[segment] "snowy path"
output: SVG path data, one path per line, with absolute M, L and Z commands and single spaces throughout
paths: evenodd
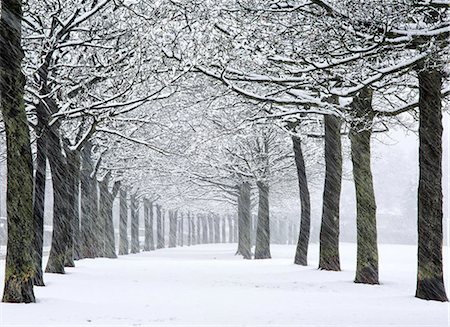
M 310 255 L 311 266 L 301 267 L 291 264 L 295 246 L 272 246 L 273 260 L 245 261 L 233 255 L 237 245 L 229 244 L 217 244 L 163 250 L 135 255 L 123 256 L 116 260 L 100 259 L 79 261 L 76 268 L 68 269 L 67 275 L 45 275 L 47 287 L 36 288 L 37 304 L 21 305 L 2 304 L 0 310 L 0 326 L 102 326 L 187 325 L 196 326 L 207 325 L 250 326 L 254 325 L 331 326 L 448 326 L 449 304 L 417 300 L 413 297 L 415 285 L 415 247 L 396 245 L 380 245 L 381 286 L 357 285 L 351 282 L 354 276 L 355 248 L 354 244 L 341 244 L 343 272 L 326 272 L 316 270 L 318 250 L 317 245 L 312 245 Z M 4 261 L 0 261 L 0 281 L 4 276 Z

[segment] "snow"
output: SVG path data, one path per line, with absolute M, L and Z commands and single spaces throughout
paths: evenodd
M 87 259 L 76 262 L 77 268 L 67 268 L 67 275 L 45 274 L 47 287 L 34 288 L 38 301 L 36 304 L 0 304 L 0 326 L 187 326 L 223 325 L 232 326 L 280 325 L 292 326 L 449 326 L 449 304 L 414 299 L 416 268 L 416 247 L 404 245 L 380 245 L 380 286 L 353 284 L 356 255 L 355 244 L 341 243 L 342 272 L 317 271 L 318 246 L 312 243 L 310 251 L 310 267 L 293 265 L 294 245 L 272 245 L 272 260 L 246 260 L 234 255 L 236 244 L 214 244 L 161 250 L 133 255 L 121 256 L 117 259 Z M 0 260 L 0 280 L 4 277 L 4 260 Z M 445 248 L 445 267 L 448 275 L 448 248 Z

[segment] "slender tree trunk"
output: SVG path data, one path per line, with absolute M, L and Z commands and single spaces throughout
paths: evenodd
M 164 237 L 163 230 L 163 222 L 162 218 L 161 205 L 156 205 L 157 217 L 157 249 L 160 249 L 165 247 Z
M 99 198 L 100 217 L 99 217 L 102 223 L 102 243 L 101 256 L 108 258 L 117 258 L 115 246 L 115 236 L 113 220 L 113 204 L 115 197 L 116 197 L 120 187 L 120 182 L 115 182 L 113 187 L 112 192 L 109 192 L 108 186 L 110 179 L 110 175 L 109 173 L 104 177 L 103 181 L 99 182 L 99 192 L 100 200 Z
M 233 243 L 234 241 L 234 231 L 233 220 L 231 215 L 230 214 L 227 218 L 228 222 L 228 241 L 229 243 Z
M 259 195 L 259 199 L 258 214 L 256 236 L 255 255 L 254 259 L 271 259 L 270 246 L 270 227 L 269 204 L 269 189 L 268 185 L 263 182 L 259 181 L 257 183 Z
M 34 266 L 32 255 L 33 229 L 33 170 L 29 131 L 24 102 L 24 93 L 25 79 L 21 70 L 21 64 L 23 57 L 21 42 L 22 0 L 2 0 L 1 4 L 0 31 L 0 89 L 0 105 L 6 133 L 7 159 L 7 196 L 6 203 L 7 209 L 8 235 L 5 268 L 5 281 L 2 302 L 24 303 L 35 302 L 33 287 Z
M 150 242 L 151 234 L 150 219 L 149 214 L 151 204 L 150 204 L 149 200 L 144 198 L 143 200 L 144 220 L 144 228 L 145 232 L 144 245 L 144 251 L 150 251 Z
M 311 213 L 310 195 L 307 181 L 306 170 L 300 137 L 294 136 L 292 138 L 294 151 L 295 161 L 297 172 L 301 209 L 300 229 L 294 262 L 296 264 L 307 266 L 307 258 L 309 241 L 310 235 Z
M 443 204 L 442 181 L 442 135 L 443 131 L 442 118 L 442 98 L 441 94 L 443 75 L 440 71 L 432 69 L 424 69 L 418 72 L 419 82 L 419 176 L 418 199 L 418 265 L 416 297 L 427 300 L 448 301 L 443 280 L 442 246 L 443 240 Z
M 374 284 L 379 284 L 378 277 L 378 255 L 377 240 L 376 217 L 376 205 L 371 168 L 371 150 L 370 145 L 372 124 L 374 115 L 372 108 L 372 90 L 368 88 L 364 88 L 353 100 L 352 106 L 354 117 L 351 127 L 350 136 L 354 180 L 356 193 L 357 211 L 357 265 L 355 283 Z
M 134 254 L 139 253 L 140 249 L 139 242 L 139 219 L 138 206 L 137 199 L 135 194 L 131 195 L 130 205 L 131 227 L 131 247 L 130 252 Z
M 79 206 L 80 184 L 80 152 L 77 150 L 72 151 L 66 147 L 65 152 L 66 152 L 68 169 L 72 178 L 72 191 L 73 193 L 71 198 L 73 202 L 71 205 L 72 211 L 72 216 L 71 220 L 72 224 L 73 246 L 73 256 L 74 260 L 80 259 L 80 213 Z
M 190 246 L 192 245 L 192 230 L 191 219 L 191 215 L 189 211 L 187 214 L 187 222 L 188 232 L 187 245 Z
M 341 122 L 338 117 L 331 115 L 324 116 L 325 132 L 325 181 L 323 197 L 323 203 L 322 220 L 320 234 L 320 250 L 319 269 L 338 271 L 340 270 L 339 248 L 339 219 L 342 167 L 341 135 L 340 134 Z
M 184 246 L 184 217 L 183 213 L 180 213 L 180 219 L 179 223 L 180 225 L 179 238 L 180 242 L 180 246 Z
M 239 188 L 238 207 L 238 250 L 236 254 L 242 255 L 244 259 L 251 259 L 251 215 L 250 208 L 251 204 L 250 199 L 250 184 L 247 182 L 243 182 Z
M 67 245 L 66 249 L 64 267 L 75 267 L 74 258 L 74 237 L 73 230 L 75 209 L 75 179 L 70 169 L 70 165 L 67 161 L 67 155 L 66 157 L 66 168 L 67 174 L 66 178 L 67 184 L 66 188 L 67 190 L 66 196 L 67 196 L 66 202 L 67 210 L 67 222 L 68 226 L 67 231 L 68 232 L 67 239 Z
M 226 231 L 226 218 L 224 215 L 221 219 L 220 217 L 221 231 L 221 243 L 225 243 L 227 242 Z
M 212 218 L 213 218 L 214 228 L 214 243 L 220 243 L 221 239 L 220 238 L 221 233 L 220 232 L 220 217 L 217 215 L 213 215 Z
M 173 212 L 175 211 L 170 210 L 169 213 L 169 248 L 171 248 L 176 247 L 177 231 L 177 211 Z
M 43 254 L 44 217 L 44 212 L 45 194 L 47 158 L 46 152 L 47 142 L 43 124 L 41 124 L 41 128 L 37 129 L 38 137 L 36 142 L 37 146 L 36 165 L 36 170 L 34 178 L 33 209 L 34 234 L 33 245 L 33 250 L 35 269 L 35 274 L 33 280 L 35 286 L 45 286 L 43 278 L 42 260 Z
M 149 202 L 149 208 L 148 206 L 149 214 L 149 242 L 150 248 L 149 246 L 150 251 L 154 251 L 155 249 L 154 230 L 154 209 L 153 202 Z
M 208 231 L 208 241 L 209 243 L 213 243 L 215 242 L 214 235 L 214 216 L 211 214 L 210 213 L 207 217 Z
M 95 238 L 94 233 L 96 232 L 95 219 L 98 213 L 97 205 L 97 192 L 96 185 L 91 175 L 94 169 L 91 159 L 91 151 L 92 145 L 89 141 L 82 150 L 81 155 L 82 163 L 81 167 L 80 180 L 81 210 L 80 225 L 80 232 L 81 236 L 80 241 L 80 258 L 95 258 L 97 255 L 96 245 L 94 239 Z
M 120 202 L 119 207 L 120 205 L 119 215 L 120 213 L 119 220 L 119 255 L 127 255 L 129 251 L 128 237 L 127 233 L 128 215 L 127 194 L 126 190 L 122 189 L 121 188 L 120 192 Z
M 205 215 L 203 215 L 201 216 L 202 224 L 202 244 L 205 244 L 209 243 L 208 236 L 209 238 L 208 226 L 207 219 Z
M 202 229 L 201 222 L 201 218 L 200 214 L 197 214 L 197 218 L 196 216 L 197 222 L 197 244 L 201 244 L 203 243 L 202 238 L 202 232 L 201 234 Z
M 51 248 L 47 265 L 45 271 L 49 273 L 56 273 L 65 274 L 64 268 L 65 264 L 68 242 L 71 235 L 70 230 L 70 218 L 68 212 L 68 197 L 69 195 L 67 187 L 68 183 L 67 179 L 68 175 L 67 163 L 62 153 L 62 148 L 59 135 L 56 128 L 51 128 L 49 132 L 49 149 L 53 149 L 48 154 L 51 171 L 54 198 L 53 213 L 53 227 Z

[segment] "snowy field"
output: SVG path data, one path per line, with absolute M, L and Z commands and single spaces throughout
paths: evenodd
M 45 275 L 47 287 L 36 288 L 37 304 L 1 304 L 1 326 L 156 326 L 160 325 L 181 326 L 258 326 L 262 325 L 301 326 L 449 326 L 449 307 L 447 303 L 428 302 L 414 298 L 416 266 L 416 250 L 414 246 L 394 245 L 380 245 L 380 278 L 382 285 L 376 286 L 357 285 L 353 283 L 356 249 L 354 244 L 341 244 L 342 272 L 317 271 L 318 246 L 313 244 L 310 253 L 310 266 L 302 267 L 292 264 L 295 246 L 272 245 L 272 260 L 246 261 L 234 255 L 236 244 L 215 244 L 162 250 L 134 255 L 122 256 L 117 260 L 101 259 L 77 261 L 77 268 L 67 269 L 67 275 Z M 4 277 L 4 260 L 0 260 L 0 279 Z M 445 264 L 447 276 L 446 285 L 449 285 L 447 260 Z M 448 259 L 448 247 L 444 257 Z

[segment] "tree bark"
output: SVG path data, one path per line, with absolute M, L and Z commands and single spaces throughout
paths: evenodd
M 152 233 L 153 235 L 152 225 L 150 225 L 150 213 L 152 204 L 149 200 L 144 198 L 143 200 L 144 220 L 144 228 L 145 232 L 144 245 L 144 251 L 150 251 L 151 247 L 151 242 L 153 242 L 152 238 L 153 240 Z
M 247 182 L 245 182 L 240 185 L 239 189 L 238 206 L 238 249 L 236 254 L 242 255 L 244 259 L 251 259 L 251 215 L 250 208 L 251 204 L 250 199 L 250 184 Z
M 119 255 L 127 255 L 129 251 L 128 237 L 127 233 L 128 215 L 127 195 L 127 191 L 121 188 L 120 193 L 119 226 Z
M 269 204 L 269 186 L 262 181 L 258 181 L 257 184 L 259 196 L 258 214 L 256 236 L 255 255 L 254 259 L 271 259 L 270 246 L 270 227 Z
M 32 255 L 33 229 L 33 169 L 29 130 L 25 109 L 24 98 L 25 79 L 21 70 L 21 64 L 23 57 L 21 42 L 22 0 L 2 0 L 1 4 L 0 31 L 0 103 L 6 134 L 7 158 L 7 196 L 6 200 L 7 212 L 8 235 L 5 268 L 5 281 L 2 302 L 25 303 L 35 302 L 33 287 L 34 265 Z
M 139 216 L 137 199 L 136 194 L 132 194 L 134 195 L 131 195 L 130 204 L 131 232 L 131 245 L 130 252 L 134 254 L 140 252 L 139 239 Z
M 416 297 L 427 300 L 448 301 L 443 280 L 442 245 L 443 241 L 443 204 L 442 181 L 442 135 L 443 131 L 442 118 L 442 98 L 441 94 L 443 75 L 440 71 L 429 68 L 424 68 L 418 72 L 419 84 L 419 175 L 418 198 L 418 269 L 417 276 Z
M 95 221 L 98 214 L 97 188 L 94 180 L 91 175 L 93 174 L 94 169 L 91 158 L 91 152 L 92 146 L 91 142 L 87 142 L 81 152 L 82 166 L 81 164 L 80 181 L 81 209 L 80 226 L 80 258 L 95 258 L 97 255 L 97 251 L 95 239 L 95 234 L 97 231 L 96 223 Z
M 209 238 L 208 226 L 207 219 L 205 215 L 203 215 L 201 216 L 202 224 L 202 244 L 205 244 L 209 243 L 208 236 Z
M 310 234 L 311 216 L 311 210 L 310 195 L 307 181 L 306 170 L 303 154 L 301 140 L 299 136 L 292 136 L 293 147 L 298 180 L 299 192 L 301 208 L 300 227 L 294 263 L 305 266 L 307 265 L 307 257 Z
M 353 100 L 352 106 L 354 118 L 351 124 L 350 136 L 351 144 L 351 153 L 356 194 L 357 212 L 357 266 L 355 279 L 355 283 L 374 284 L 379 284 L 378 277 L 378 254 L 377 239 L 376 216 L 376 205 L 371 168 L 371 150 L 370 145 L 374 113 L 372 109 L 372 90 L 368 88 L 364 88 Z
M 167 247 L 171 248 L 176 247 L 177 233 L 177 211 L 173 212 L 175 211 L 170 210 L 169 213 L 169 246 Z
M 338 271 L 340 270 L 339 245 L 339 221 L 340 199 L 342 176 L 342 162 L 341 139 L 340 130 L 341 126 L 341 122 L 338 117 L 331 115 L 324 115 L 325 133 L 325 182 L 323 196 L 323 203 L 322 220 L 320 234 L 320 250 L 319 269 Z
M 214 228 L 214 243 L 220 243 L 220 217 L 216 214 L 212 216 L 213 220 Z
M 228 241 L 229 243 L 233 243 L 234 241 L 234 232 L 233 219 L 231 215 L 230 214 L 227 218 L 228 222 L 228 233 L 229 231 L 228 237 Z
M 72 199 L 73 203 L 71 204 L 72 212 L 72 216 L 71 220 L 72 224 L 73 246 L 73 256 L 74 260 L 80 259 L 80 212 L 79 208 L 80 190 L 80 151 L 76 150 L 71 150 L 66 147 L 65 152 L 66 152 L 68 169 L 72 178 L 72 186 L 73 190 Z
M 221 230 L 221 243 L 225 243 L 227 242 L 226 231 L 226 217 L 224 216 L 220 218 Z
M 163 222 L 162 218 L 161 205 L 156 205 L 157 217 L 157 249 L 160 249 L 165 247 L 164 237 L 163 230 Z
M 47 160 L 47 144 L 45 126 L 44 124 L 38 122 L 38 128 L 36 129 L 37 137 L 36 145 L 37 149 L 36 160 L 36 170 L 34 178 L 33 207 L 33 220 L 34 226 L 33 253 L 35 268 L 35 274 L 33 280 L 34 285 L 39 286 L 45 286 L 43 278 L 43 271 L 42 267 L 44 226 L 44 214 L 45 192 Z
M 51 171 L 54 198 L 53 205 L 53 227 L 51 247 L 47 264 L 45 271 L 49 273 L 55 273 L 64 274 L 66 269 L 64 269 L 69 239 L 71 235 L 71 225 L 68 209 L 69 205 L 68 201 L 69 195 L 67 186 L 68 184 L 68 176 L 67 163 L 63 155 L 59 134 L 56 128 L 53 127 L 49 130 L 48 147 L 53 150 L 47 152 Z

